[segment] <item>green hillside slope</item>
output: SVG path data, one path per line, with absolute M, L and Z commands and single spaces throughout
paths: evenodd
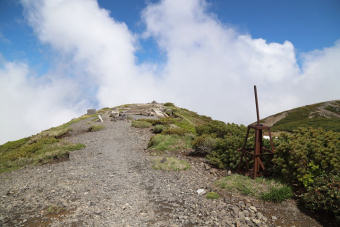
M 327 130 L 331 130 L 335 131 L 340 132 L 340 100 L 336 100 L 332 101 L 324 102 L 300 107 L 279 113 L 268 117 L 263 120 L 264 124 L 271 126 L 273 131 L 292 131 L 299 127 L 303 127 L 322 128 Z

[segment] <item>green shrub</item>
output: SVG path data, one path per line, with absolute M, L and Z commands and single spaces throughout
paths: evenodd
M 227 127 L 227 126 L 224 122 L 215 120 L 212 120 L 206 124 L 200 125 L 196 127 L 196 131 L 198 135 L 211 134 L 212 134 L 217 137 L 223 138 L 227 133 L 228 132 Z
M 281 202 L 292 197 L 293 195 L 291 188 L 285 185 L 284 186 L 277 188 L 270 188 L 269 192 L 262 193 L 260 197 L 261 197 L 262 200 L 266 201 L 277 202 L 275 203 Z
M 276 141 L 276 151 L 273 158 L 273 172 L 280 176 L 282 176 L 292 184 L 295 184 L 306 189 L 313 186 L 315 182 L 315 177 L 325 174 L 340 173 L 340 133 L 330 131 L 326 131 L 322 129 L 300 128 L 289 134 L 282 134 Z
M 175 107 L 175 105 L 173 103 L 169 102 L 165 103 L 164 102 L 164 106 L 171 107 Z
M 281 134 L 276 141 L 276 151 L 272 161 L 273 163 L 272 172 L 286 181 L 295 186 L 296 190 L 300 196 L 300 201 L 308 208 L 315 211 L 320 210 L 331 212 L 336 215 L 339 215 L 339 199 L 339 184 L 340 162 L 340 133 L 330 131 L 326 131 L 322 129 L 304 128 L 300 128 L 289 134 Z
M 131 125 L 136 128 L 148 128 L 152 126 L 152 123 L 142 120 L 134 120 Z
M 304 205 L 307 208 L 313 211 L 317 212 L 321 210 L 329 213 L 333 213 L 336 216 L 340 216 L 340 175 L 322 175 L 315 178 L 313 187 L 310 187 L 308 191 L 304 193 L 300 196 L 300 200 Z
M 206 194 L 206 198 L 209 199 L 217 199 L 221 196 L 217 193 L 215 192 L 209 192 Z
M 206 135 L 202 135 L 195 138 L 192 144 L 192 146 L 195 151 L 194 153 L 198 155 L 202 155 L 204 156 L 210 153 L 215 148 L 216 144 L 216 139 L 211 137 L 211 136 Z
M 234 124 L 226 124 L 226 131 L 227 133 L 222 140 L 222 138 L 217 138 L 216 143 L 213 150 L 207 155 L 207 160 L 213 165 L 219 168 L 227 168 L 233 170 L 237 169 L 240 161 L 241 154 L 238 150 L 243 146 L 246 129 L 244 126 L 238 126 Z M 253 139 L 249 137 L 248 147 L 252 147 Z
M 166 134 L 170 135 L 174 134 L 175 135 L 184 136 L 187 131 L 185 129 L 178 127 L 171 127 L 164 129 L 162 133 L 162 134 Z
M 162 125 L 155 125 L 152 131 L 153 131 L 153 133 L 157 134 L 162 132 L 164 130 L 164 126 Z

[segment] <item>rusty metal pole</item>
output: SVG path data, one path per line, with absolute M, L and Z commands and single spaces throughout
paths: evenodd
M 252 171 L 253 173 L 253 177 L 256 178 L 260 173 L 260 169 L 265 170 L 264 164 L 263 163 L 261 159 L 261 156 L 268 154 L 273 154 L 274 152 L 274 145 L 272 141 L 271 130 L 270 132 L 270 127 L 260 123 L 259 109 L 256 84 L 255 86 L 254 84 L 254 90 L 256 109 L 257 119 L 257 123 L 248 125 L 247 131 L 243 146 L 239 151 L 243 152 L 242 153 L 240 160 L 239 168 L 240 170 L 241 164 L 246 154 L 251 153 L 248 151 L 252 151 L 254 164 Z M 255 133 L 255 137 L 254 140 L 255 144 L 253 149 L 247 149 L 246 147 L 247 141 L 249 134 L 250 129 L 254 129 Z M 269 150 L 264 148 L 263 145 L 263 130 L 267 130 L 269 134 L 270 140 L 271 149 Z M 249 164 L 247 159 L 245 159 L 245 162 L 247 166 L 247 169 L 249 169 L 248 164 Z
M 255 98 L 256 106 L 257 120 L 257 124 L 261 123 L 260 122 L 259 109 L 258 104 L 257 89 L 255 84 L 254 86 L 254 90 Z

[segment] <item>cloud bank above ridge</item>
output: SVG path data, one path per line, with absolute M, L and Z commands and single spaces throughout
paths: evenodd
M 179 0 L 165 0 L 148 5 L 143 11 L 141 18 L 145 25 L 144 34 L 134 34 L 124 22 L 120 22 L 111 17 L 109 11 L 101 8 L 95 0 L 72 0 L 40 1 L 22 0 L 26 17 L 41 42 L 51 46 L 60 55 L 64 57 L 59 60 L 72 62 L 72 70 L 79 74 L 68 79 L 70 85 L 81 80 L 85 86 L 72 87 L 64 86 L 63 91 L 67 93 L 76 89 L 81 93 L 88 87 L 96 87 L 93 95 L 101 107 L 135 102 L 170 101 L 182 106 L 227 122 L 248 123 L 254 121 L 255 115 L 252 90 L 252 85 L 258 84 L 261 114 L 265 116 L 300 105 L 321 101 L 340 98 L 340 90 L 336 88 L 340 81 L 340 65 L 336 63 L 340 56 L 340 42 L 336 42 L 334 46 L 304 54 L 301 68 L 298 66 L 294 46 L 291 42 L 277 43 L 267 43 L 265 39 L 253 39 L 250 34 L 241 34 L 231 27 L 222 23 L 207 10 L 207 3 L 202 0 L 189 0 L 184 2 Z M 160 65 L 152 62 L 136 63 L 136 53 L 140 36 L 154 39 L 166 56 L 165 62 Z M 73 110 L 69 103 L 85 102 L 80 96 L 75 99 L 55 106 L 60 111 Z M 49 83 L 52 87 L 63 79 L 57 76 Z M 54 94 L 56 90 L 46 88 L 46 93 Z M 50 126 L 46 115 L 46 127 Z M 15 110 L 11 105 L 8 113 Z M 26 75 L 27 82 L 33 79 Z M 23 98 L 17 97 L 19 104 Z M 29 82 L 24 86 L 32 87 Z

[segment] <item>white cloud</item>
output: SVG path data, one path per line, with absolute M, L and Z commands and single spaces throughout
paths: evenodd
M 12 62 L 2 61 L 0 69 L 0 102 L 2 106 L 0 113 L 1 124 L 0 133 L 0 144 L 9 140 L 13 140 L 28 136 L 53 126 L 56 126 L 71 119 L 79 115 L 82 103 L 76 104 L 74 98 L 78 95 L 71 91 L 76 90 L 74 85 L 69 81 L 59 78 L 58 80 L 46 78 L 35 78 L 30 76 L 30 72 L 28 66 L 24 64 Z
M 147 27 L 143 36 L 155 39 L 161 49 L 166 55 L 166 60 L 162 65 L 136 64 L 135 53 L 139 35 L 133 34 L 124 23 L 113 19 L 107 10 L 100 8 L 95 0 L 57 0 L 53 1 L 41 0 L 22 0 L 29 22 L 42 42 L 50 45 L 63 57 L 63 61 L 70 61 L 70 67 L 80 74 L 73 80 L 81 80 L 85 85 L 80 92 L 88 86 L 97 87 L 98 91 L 95 95 L 101 106 L 111 106 L 124 103 L 156 101 L 169 101 L 228 122 L 248 123 L 255 120 L 255 115 L 252 86 L 257 83 L 259 92 L 261 117 L 296 106 L 340 97 L 340 88 L 338 90 L 340 66 L 337 62 L 340 52 L 339 41 L 335 46 L 304 54 L 301 70 L 297 64 L 294 46 L 291 42 L 277 43 L 269 43 L 264 39 L 253 39 L 250 34 L 241 34 L 231 27 L 222 23 L 213 15 L 207 11 L 207 3 L 203 0 L 164 0 L 147 6 L 142 13 L 142 19 Z
M 142 15 L 147 27 L 146 34 L 155 38 L 159 44 L 167 53 L 168 60 L 163 78 L 167 81 L 163 83 L 165 89 L 170 88 L 175 100 L 179 101 L 183 106 L 188 106 L 227 121 L 248 122 L 255 118 L 254 109 L 254 105 L 252 93 L 252 85 L 256 83 L 259 87 L 261 106 L 266 115 L 283 107 L 292 106 L 295 101 L 291 96 L 284 93 L 290 80 L 298 76 L 299 70 L 296 61 L 293 45 L 288 41 L 282 44 L 276 43 L 267 43 L 262 39 L 253 39 L 250 35 L 237 33 L 234 29 L 225 26 L 205 12 L 205 2 L 193 0 L 186 1 L 187 7 L 183 7 L 183 1 L 162 1 L 158 4 L 149 5 Z M 276 101 L 270 97 L 277 97 Z
M 96 1 L 90 0 L 70 0 L 48 1 L 28 1 L 23 1 L 27 14 L 28 19 L 42 42 L 52 45 L 58 51 L 65 55 L 69 55 L 75 65 L 71 66 L 81 68 L 88 74 L 83 79 L 89 80 L 89 82 L 98 86 L 97 98 L 102 106 L 113 105 L 130 102 L 142 102 L 153 97 L 153 89 L 148 88 L 153 85 L 153 81 L 149 73 L 136 66 L 134 53 L 136 44 L 135 36 L 130 32 L 125 24 L 116 21 L 110 17 L 108 11 L 99 7 Z

